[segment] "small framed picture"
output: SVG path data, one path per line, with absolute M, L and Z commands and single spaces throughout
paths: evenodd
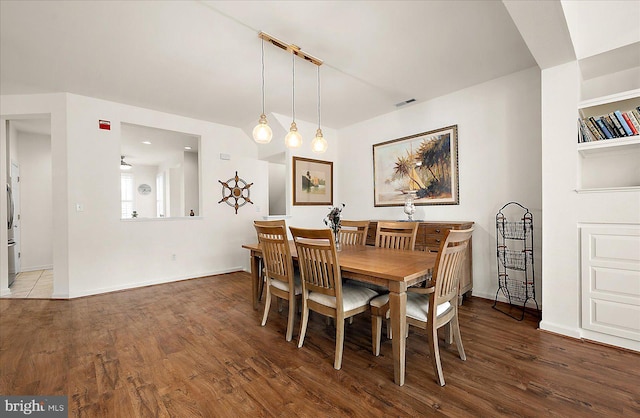
M 293 156 L 293 205 L 333 205 L 333 162 L 317 160 Z

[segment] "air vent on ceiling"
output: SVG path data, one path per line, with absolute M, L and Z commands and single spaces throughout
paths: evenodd
M 401 107 L 405 105 L 409 104 L 416 101 L 416 99 L 412 98 L 407 100 L 406 100 L 395 104 L 395 107 Z

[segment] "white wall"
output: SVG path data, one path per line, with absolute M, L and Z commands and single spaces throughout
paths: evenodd
M 168 191 L 167 195 L 169 203 L 167 214 L 168 217 L 179 217 L 184 216 L 184 174 L 182 165 L 170 169 L 168 179 Z
M 240 245 L 256 240 L 251 222 L 256 216 L 255 207 L 241 208 L 236 216 L 230 206 L 218 203 L 220 192 L 219 179 L 225 180 L 234 175 L 236 171 L 249 182 L 255 181 L 252 191 L 252 199 L 267 212 L 267 182 L 258 180 L 267 178 L 267 163 L 256 162 L 256 145 L 239 129 L 125 105 L 74 95 L 68 95 L 69 186 L 71 207 L 80 202 L 86 207 L 84 212 L 71 211 L 69 215 L 70 290 L 71 296 L 76 296 L 237 270 L 249 265 L 249 255 Z M 188 133 L 201 137 L 202 217 L 146 220 L 119 220 L 119 180 L 120 130 L 121 122 L 129 123 Z M 111 120 L 112 131 L 100 131 L 97 125 L 99 119 Z M 219 153 L 231 154 L 231 160 L 225 161 L 219 159 Z
M 336 168 L 340 165 L 340 154 L 342 150 L 339 143 L 337 131 L 329 128 L 323 128 L 323 133 L 328 145 L 327 151 L 322 154 L 316 154 L 311 149 L 311 142 L 315 136 L 317 123 L 296 120 L 297 127 L 303 138 L 303 143 L 300 148 L 290 149 L 284 149 L 284 136 L 272 138 L 271 148 L 280 144 L 279 150 L 286 153 L 286 199 L 289 206 L 287 225 L 306 228 L 325 228 L 323 221 L 329 211 L 329 205 L 307 206 L 293 206 L 292 187 L 293 182 L 292 173 L 292 160 L 293 156 L 301 157 L 330 162 L 334 163 L 334 180 L 333 205 L 341 204 L 339 173 Z M 270 121 L 275 132 L 282 131 L 285 125 L 287 133 L 292 119 L 288 116 L 277 114 L 272 114 Z
M 497 288 L 495 214 L 507 201 L 519 201 L 533 213 L 535 230 L 536 273 L 540 271 L 541 206 L 540 71 L 535 67 L 400 110 L 339 130 L 340 157 L 337 163 L 337 176 L 339 184 L 338 202 L 345 202 L 344 218 L 353 219 L 406 219 L 401 207 L 374 207 L 372 148 L 373 144 L 456 124 L 458 124 L 460 205 L 418 206 L 413 219 L 474 221 L 473 254 L 474 295 L 494 299 Z M 542 277 L 537 273 L 538 284 L 537 299 L 541 302 L 540 284 Z
M 28 271 L 44 269 L 49 269 L 53 267 L 53 207 L 52 182 L 51 136 L 18 132 L 17 144 L 20 170 L 20 202 L 21 214 L 20 223 L 21 233 L 20 237 L 21 271 Z
M 73 297 L 237 270 L 249 265 L 248 253 L 240 245 L 256 240 L 251 221 L 267 214 L 267 164 L 256 160 L 256 145 L 240 129 L 96 99 L 68 94 L 51 95 L 1 96 L 2 117 L 21 114 L 50 114 L 52 123 L 52 145 L 54 244 L 54 297 Z M 120 183 L 119 179 L 120 121 L 194 134 L 201 137 L 202 191 L 201 217 L 151 220 L 120 220 Z M 243 208 L 236 215 L 230 206 L 218 203 L 220 192 L 219 180 L 225 180 L 234 175 L 236 171 L 249 182 L 254 182 L 251 196 L 256 205 Z M 111 120 L 112 131 L 98 129 L 98 119 Z M 219 153 L 231 154 L 231 161 L 219 160 Z M 6 272 L 0 282 L 3 292 L 6 287 Z M 6 240 L 6 231 L 0 228 L 0 238 Z M 76 204 L 81 204 L 84 210 L 76 212 Z M 0 179 L 6 181 L 5 172 Z
M 287 203 L 285 190 L 286 190 L 287 173 L 285 164 L 269 163 L 269 188 L 270 192 L 269 197 L 269 215 L 282 215 L 286 214 L 286 209 Z

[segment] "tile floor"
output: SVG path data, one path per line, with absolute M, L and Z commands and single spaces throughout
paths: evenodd
M 48 299 L 52 297 L 53 291 L 53 270 L 38 270 L 36 271 L 22 272 L 18 274 L 13 284 L 10 286 L 11 294 L 4 297 L 13 298 L 29 298 Z

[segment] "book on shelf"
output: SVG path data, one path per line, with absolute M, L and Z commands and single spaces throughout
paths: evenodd
M 617 120 L 614 114 L 612 113 L 609 114 L 604 116 L 606 123 L 608 123 L 610 132 L 616 137 L 620 137 L 625 136 L 624 131 Z M 613 119 L 612 117 L 613 114 Z
M 609 139 L 613 138 L 613 137 L 607 126 L 604 123 L 602 119 L 602 118 L 595 119 L 598 126 L 607 139 Z
M 591 120 L 594 118 L 590 118 L 583 121 L 587 125 L 587 127 L 591 132 L 595 140 L 602 140 L 606 138 L 600 131 L 596 124 L 595 126 L 593 121 Z
M 580 143 L 587 142 L 591 142 L 597 140 L 593 136 L 591 132 L 587 127 L 584 121 L 580 118 L 578 118 L 578 123 L 579 133 L 578 142 Z
M 626 126 L 626 122 L 623 124 L 624 119 L 621 121 L 616 112 L 611 112 L 609 115 L 610 119 L 611 118 L 615 125 L 620 135 L 620 137 L 630 136 L 631 132 L 632 131 L 627 132 L 628 127 Z
M 601 118 L 601 119 L 609 131 L 612 136 L 612 138 L 616 138 L 619 137 L 619 133 L 618 133 L 617 129 L 613 123 L 613 122 L 610 117 L 611 116 L 606 115 L 602 117 Z
M 621 114 L 630 129 L 632 133 L 632 135 L 638 135 L 639 129 L 638 125 L 637 127 L 637 121 L 634 125 L 634 121 L 632 120 L 632 116 L 628 115 L 632 112 L 622 112 Z
M 618 138 L 623 138 L 640 135 L 640 106 L 627 111 L 616 110 L 610 113 L 597 116 L 586 116 L 582 108 L 579 111 L 578 126 L 578 142 L 588 142 Z
M 622 114 L 619 110 L 615 110 L 617 111 L 613 112 L 619 123 L 622 127 L 626 136 L 631 136 L 634 134 L 633 133 L 623 116 Z
M 632 111 L 628 111 L 630 112 L 625 112 L 624 116 L 626 116 L 634 127 L 635 131 L 635 135 L 638 135 L 640 132 L 640 120 L 638 120 Z

